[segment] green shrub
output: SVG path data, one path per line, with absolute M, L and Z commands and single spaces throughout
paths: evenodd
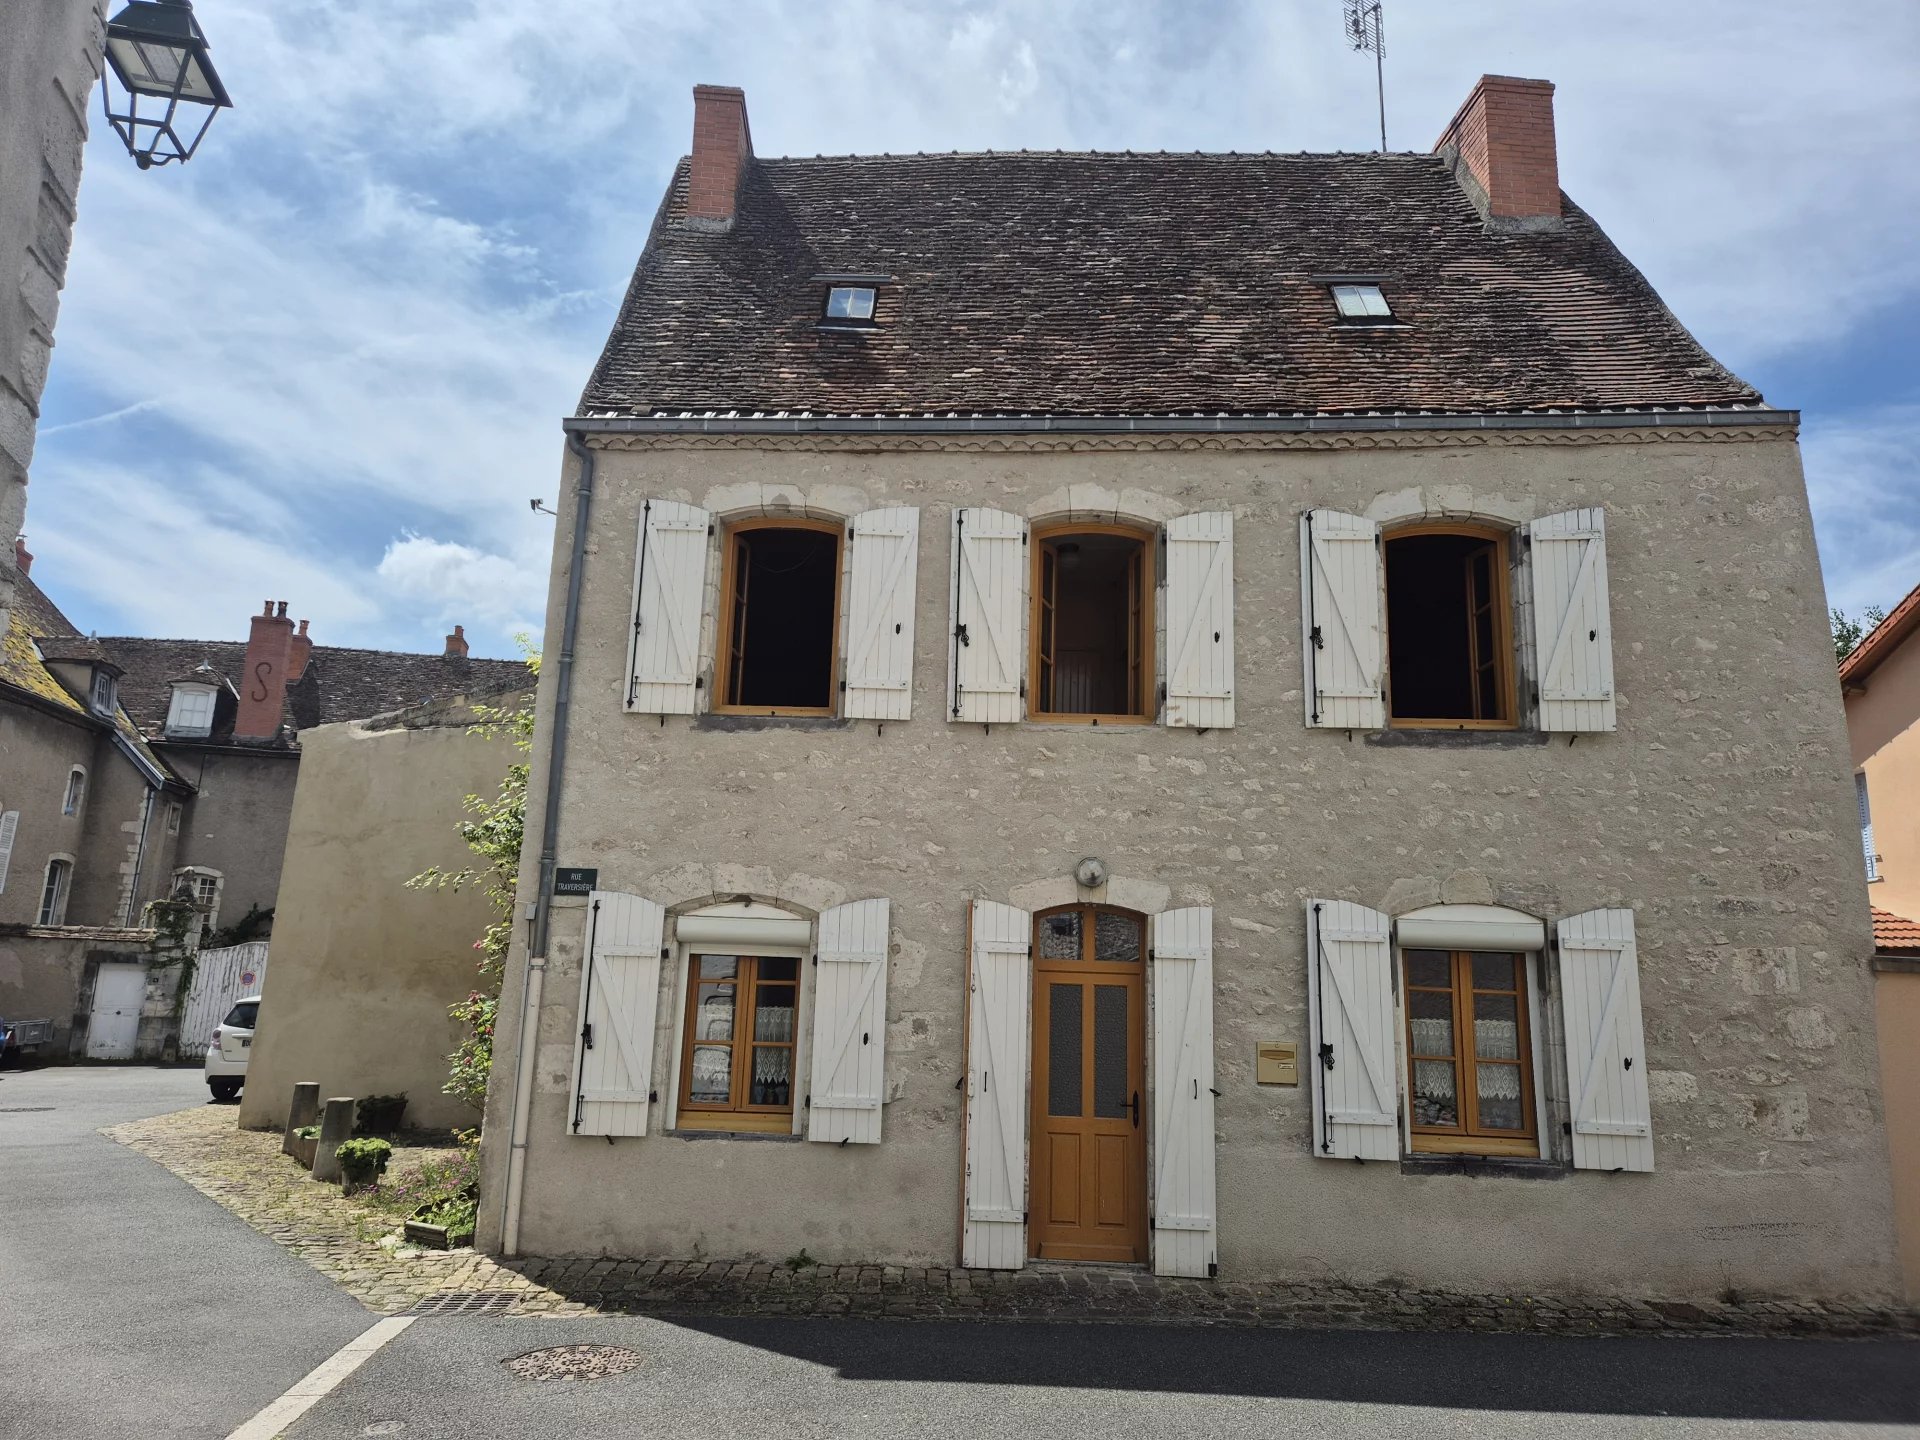
M 317 1140 L 320 1132 L 320 1125 L 316 1123 L 300 1127 L 294 1130 L 295 1137 L 307 1140 Z
M 412 1218 L 421 1222 L 444 1227 L 447 1231 L 449 1245 L 459 1245 L 471 1242 L 474 1233 L 477 1214 L 477 1195 L 471 1189 L 461 1194 L 445 1197 L 422 1206 L 415 1212 Z
M 372 1183 L 384 1172 L 392 1153 L 392 1146 L 387 1140 L 378 1138 L 356 1138 L 341 1142 L 337 1154 L 345 1183 L 354 1187 Z
M 407 1095 L 403 1094 L 369 1096 L 359 1100 L 356 1107 L 356 1133 L 371 1136 L 391 1136 L 398 1131 L 407 1103 Z

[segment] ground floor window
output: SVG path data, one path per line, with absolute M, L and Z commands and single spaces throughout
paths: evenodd
M 1403 954 L 1412 1102 L 1412 1147 L 1415 1151 L 1532 1156 L 1539 1154 L 1528 1016 L 1526 958 L 1518 953 L 1406 949 Z
M 799 959 L 717 954 L 694 954 L 690 960 L 679 1126 L 686 1128 L 788 1131 L 792 1122 Z

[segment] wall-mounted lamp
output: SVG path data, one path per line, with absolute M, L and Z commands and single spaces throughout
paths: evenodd
M 1107 868 L 1099 858 L 1089 857 L 1079 862 L 1075 871 L 1075 879 L 1081 887 L 1089 889 L 1097 888 L 1104 884 L 1108 877 Z
M 134 0 L 106 25 L 106 60 L 119 89 L 109 82 L 102 85 L 103 109 L 140 169 L 190 159 L 219 108 L 229 108 L 232 103 L 210 60 L 208 42 L 192 14 L 190 0 Z M 175 126 L 177 115 L 190 127 L 183 105 L 205 109 L 197 131 L 187 141 Z

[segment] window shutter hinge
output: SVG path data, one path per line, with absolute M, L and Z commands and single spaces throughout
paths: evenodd
M 1310 639 L 1313 647 L 1317 650 L 1326 648 L 1321 626 L 1315 625 L 1310 629 Z
M 810 1093 L 805 1096 L 803 1103 L 803 1108 L 810 1109 L 811 1099 Z
M 658 1103 L 658 1098 L 657 1090 L 650 1090 L 648 1096 L 649 1104 Z
M 700 676 L 696 676 L 694 680 L 694 685 L 697 691 L 704 688 L 704 677 Z
M 962 622 L 956 625 L 955 635 L 962 646 L 970 646 L 970 639 L 966 624 Z
M 1025 699 L 1027 696 L 1027 685 L 1025 681 L 1022 681 L 1019 688 L 1019 692 L 1020 698 Z
M 583 1025 L 582 1036 L 584 1047 L 589 1050 L 594 1049 L 593 1030 L 590 1022 Z
M 848 687 L 846 680 L 842 679 L 839 683 L 838 689 L 841 693 L 845 693 Z
M 664 960 L 669 958 L 669 947 L 663 945 L 660 950 L 660 958 Z
M 1148 1221 L 1150 1231 L 1156 1229 L 1155 1217 L 1149 1214 Z
M 818 956 L 816 952 L 811 958 L 810 964 L 817 969 L 818 961 Z
M 707 534 L 710 538 L 716 534 L 716 528 L 714 524 L 710 523 L 707 528 Z

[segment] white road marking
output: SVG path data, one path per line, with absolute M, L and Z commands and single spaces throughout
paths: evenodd
M 413 1323 L 413 1316 L 383 1318 L 322 1363 L 228 1436 L 226 1440 L 270 1440 L 284 1431 L 391 1340 Z

